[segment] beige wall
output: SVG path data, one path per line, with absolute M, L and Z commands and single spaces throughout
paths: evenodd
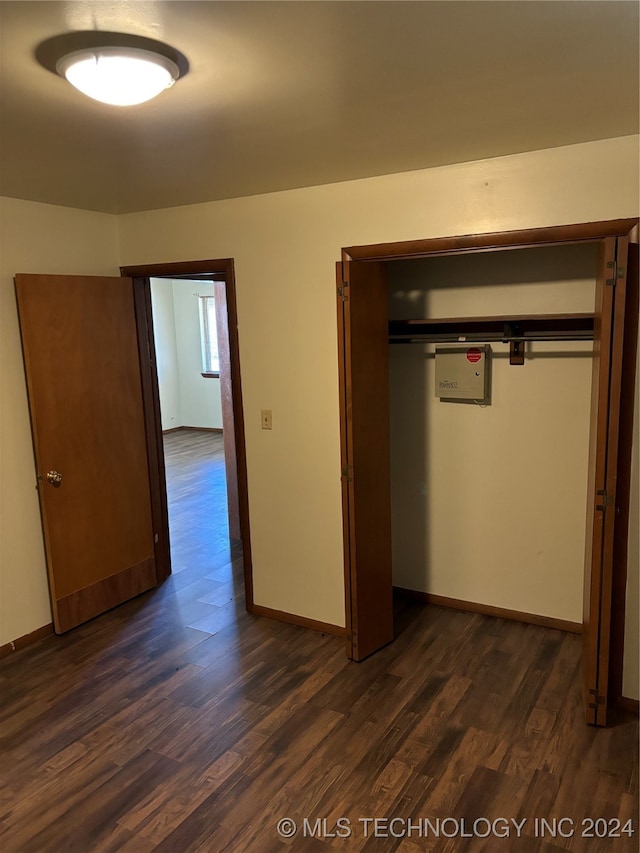
M 118 275 L 118 243 L 116 217 L 108 215 L 3 198 L 0 204 L 0 512 L 2 526 L 0 537 L 0 646 L 51 622 L 51 617 L 38 504 L 35 486 L 35 474 L 13 280 L 14 273 L 36 273 Z
M 638 138 L 631 137 L 446 167 L 280 193 L 121 216 L 119 222 L 122 265 L 226 257 L 235 257 L 256 603 L 334 624 L 344 624 L 334 265 L 342 246 L 638 216 Z M 10 203 L 20 215 L 20 223 L 10 223 L 4 262 L 3 292 L 12 273 L 26 268 L 33 252 L 41 271 L 115 272 L 117 252 L 111 218 L 53 208 L 49 218 L 41 206 Z M 12 584 L 4 605 L 7 611 L 22 606 L 24 618 L 13 621 L 4 635 L 10 639 L 48 622 L 39 523 L 34 496 L 23 383 L 17 381 L 19 350 L 13 314 L 1 323 L 8 331 L 13 390 L 7 396 L 16 410 L 13 431 L 23 435 L 21 457 L 9 464 L 8 495 L 22 488 L 22 504 L 28 511 L 12 537 L 13 553 L 20 551 L 20 569 L 29 563 L 30 584 Z M 273 409 L 273 431 L 260 430 L 260 408 Z
M 214 285 L 209 282 L 181 280 L 172 282 L 180 394 L 180 413 L 181 425 L 212 428 L 222 428 L 222 415 L 220 381 L 216 378 L 205 378 L 201 375 L 202 367 L 202 354 L 198 295 L 214 295 Z
M 240 352 L 243 381 L 255 595 L 256 603 L 336 624 L 344 624 L 334 267 L 342 246 L 618 218 L 638 215 L 638 139 L 632 137 L 300 190 L 123 216 L 120 221 L 123 264 L 229 257 L 236 259 Z M 273 431 L 260 430 L 260 408 L 273 409 Z
M 183 425 L 180 414 L 180 392 L 174 306 L 173 299 L 173 283 L 171 279 L 151 279 L 150 286 L 154 337 L 156 353 L 156 364 L 160 404 L 162 429 L 167 430 Z
M 213 283 L 208 282 L 151 278 L 151 294 L 162 426 L 163 431 L 183 426 L 222 429 L 222 417 L 220 380 L 216 378 L 206 378 L 202 376 L 202 356 L 198 296 L 214 295 Z
M 508 344 L 492 343 L 490 406 L 444 402 L 435 397 L 435 345 L 390 345 L 392 514 L 394 584 L 405 588 L 580 623 L 582 616 L 587 475 L 592 359 L 592 344 L 588 341 L 527 344 L 525 366 L 510 366 Z M 491 316 L 593 311 L 598 251 L 589 245 L 505 252 L 389 263 L 390 314 L 391 318 Z

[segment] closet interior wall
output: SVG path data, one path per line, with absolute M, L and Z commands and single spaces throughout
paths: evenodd
M 523 366 L 509 364 L 509 344 L 491 343 L 491 403 L 485 407 L 463 402 L 441 402 L 434 396 L 435 344 L 390 344 L 390 395 L 393 582 L 396 587 L 580 624 L 582 616 L 592 356 L 592 341 L 527 343 Z M 588 243 L 387 262 L 390 320 L 593 312 L 598 246 Z

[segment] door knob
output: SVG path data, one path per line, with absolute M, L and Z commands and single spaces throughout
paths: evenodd
M 54 470 L 47 472 L 46 477 L 47 481 L 55 487 L 60 487 L 62 480 L 62 474 Z

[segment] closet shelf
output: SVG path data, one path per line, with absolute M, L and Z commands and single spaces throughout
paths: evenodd
M 564 314 L 526 315 L 516 315 L 484 317 L 433 319 L 395 320 L 389 321 L 389 339 L 391 343 L 465 342 L 504 342 L 580 340 L 593 340 L 594 316 L 591 312 Z

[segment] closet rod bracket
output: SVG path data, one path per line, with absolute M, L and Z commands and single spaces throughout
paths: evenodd
M 518 323 L 508 323 L 504 323 L 505 339 L 509 340 L 510 345 L 509 352 L 509 365 L 524 365 L 525 361 L 525 342 L 522 340 L 514 340 L 513 337 L 520 337 L 520 327 Z

